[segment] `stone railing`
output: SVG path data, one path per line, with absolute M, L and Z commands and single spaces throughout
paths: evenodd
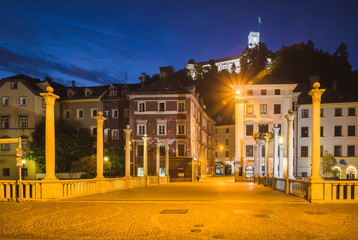
M 145 187 L 151 185 L 155 185 L 168 183 L 168 177 L 149 176 L 151 177 L 110 178 L 96 179 L 61 180 L 22 180 L 21 182 L 14 180 L 0 180 L 0 201 L 36 201 L 53 200 L 88 195 L 132 188 Z
M 327 181 L 321 180 L 317 181 L 305 180 L 291 179 L 283 178 L 261 177 L 254 177 L 254 182 L 276 190 L 282 191 L 286 193 L 303 198 L 311 202 L 334 202 L 338 203 L 353 202 L 358 202 L 358 181 L 344 181 L 340 180 L 334 181 Z

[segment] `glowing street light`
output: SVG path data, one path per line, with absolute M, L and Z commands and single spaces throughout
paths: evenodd
M 108 156 L 105 156 L 104 159 L 104 161 L 108 161 L 109 160 Z

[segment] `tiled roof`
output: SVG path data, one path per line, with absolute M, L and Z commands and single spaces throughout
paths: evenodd
M 151 94 L 166 93 L 172 93 L 170 94 L 179 93 L 184 93 L 182 94 L 190 93 L 187 89 L 177 82 L 172 79 L 161 79 L 150 83 L 131 92 L 134 94 L 141 93 Z

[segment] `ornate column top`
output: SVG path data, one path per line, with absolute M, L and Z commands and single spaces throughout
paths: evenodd
M 287 116 L 286 114 L 285 117 L 289 122 L 292 122 L 294 120 L 295 116 L 295 115 L 291 109 L 289 109 L 288 112 Z
M 132 128 L 131 130 L 129 125 L 126 125 L 126 129 L 123 129 L 123 131 L 127 134 L 125 135 L 129 135 L 132 131 Z
M 103 121 L 107 119 L 104 117 L 103 118 L 103 113 L 102 112 L 98 112 L 97 116 L 93 117 L 98 121 L 96 122 L 100 121 L 104 122 Z
M 54 89 L 50 86 L 46 88 L 47 93 L 40 93 L 40 97 L 41 96 L 45 98 L 45 101 L 46 105 L 54 105 L 55 101 L 55 100 L 60 98 L 59 96 L 53 93 L 54 91 Z
M 281 128 L 276 127 L 279 125 L 275 124 L 273 129 L 271 130 L 273 130 L 275 135 L 277 135 L 280 129 Z
M 319 82 L 315 82 L 313 85 L 314 90 L 313 88 L 308 94 L 309 95 L 312 97 L 312 102 L 320 102 L 321 100 L 321 98 L 322 94 L 327 90 L 323 89 L 319 89 L 320 85 L 320 83 Z
M 144 134 L 143 138 L 142 136 L 143 141 L 147 141 L 148 139 L 147 134 Z

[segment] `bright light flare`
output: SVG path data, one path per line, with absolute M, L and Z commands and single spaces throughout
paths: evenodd
M 237 90 L 236 93 L 238 95 L 241 93 L 240 90 Z
M 279 143 L 282 144 L 283 144 L 283 137 L 280 137 L 279 139 Z
M 109 159 L 106 155 L 104 158 L 104 161 L 108 161 Z

